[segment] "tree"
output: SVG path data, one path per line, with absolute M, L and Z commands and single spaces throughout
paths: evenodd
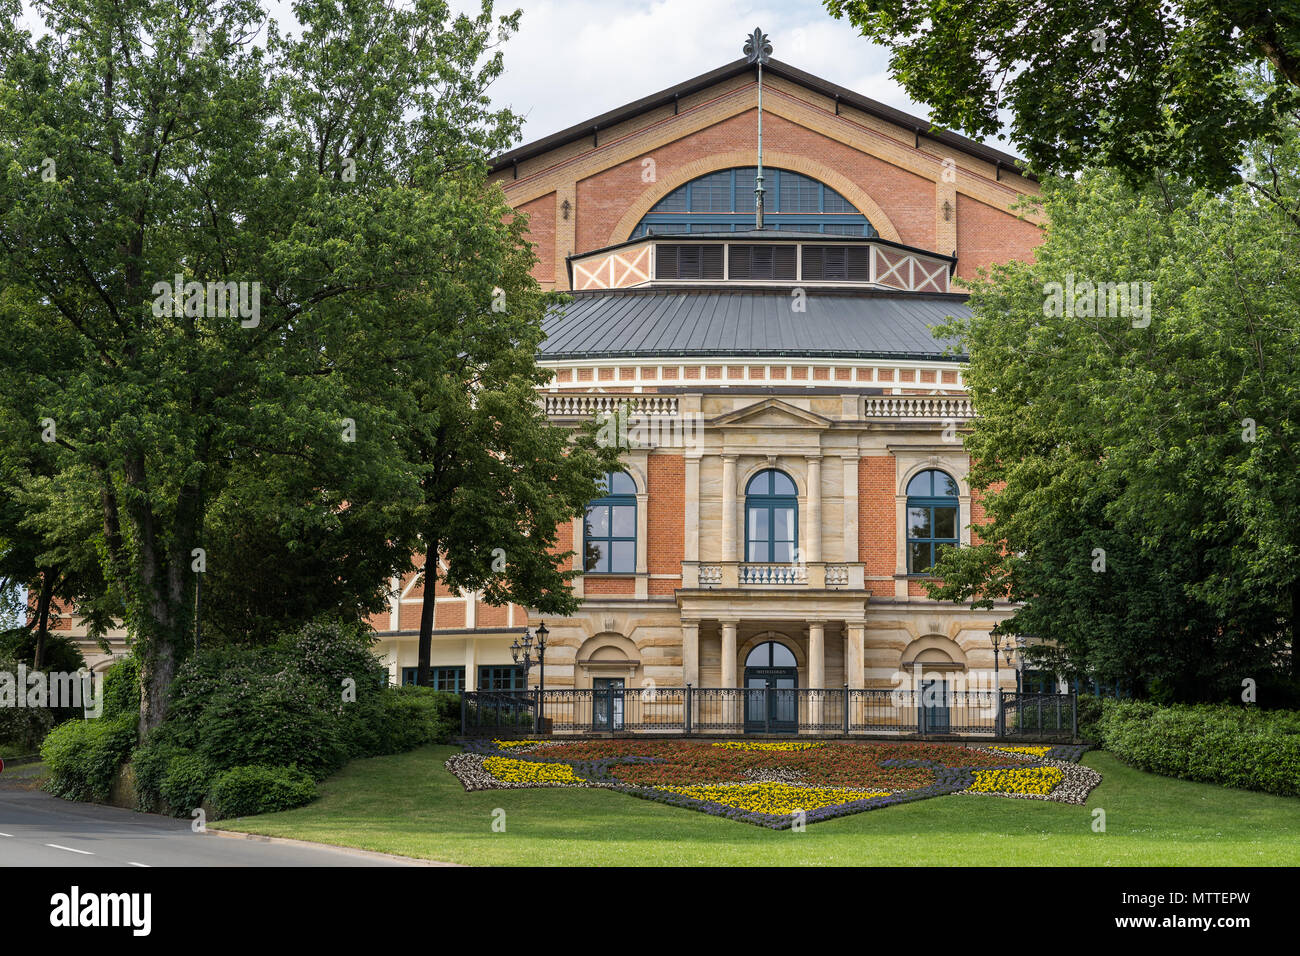
M 315 494 L 280 512 L 286 526 L 327 522 L 343 503 L 356 508 L 414 480 L 397 450 L 395 419 L 385 408 L 364 401 L 401 358 L 370 347 L 376 317 L 399 315 L 446 260 L 440 250 L 461 223 L 437 218 L 440 185 L 517 135 L 517 118 L 488 108 L 485 90 L 503 66 L 494 45 L 515 30 L 518 13 L 494 21 L 488 2 L 477 16 L 454 16 L 437 0 L 397 9 L 380 0 L 305 0 L 295 5 L 301 36 L 283 37 L 253 0 L 224 0 L 185 12 L 162 0 L 52 0 L 38 8 L 49 31 L 36 40 L 16 27 L 17 0 L 0 0 L 0 286 L 22 293 L 3 307 L 6 334 L 0 342 L 0 391 L 19 378 L 42 383 L 38 399 L 10 402 L 33 431 L 52 420 L 59 464 L 46 489 L 53 511 L 78 511 L 96 516 L 102 567 L 120 597 L 141 661 L 141 733 L 161 722 L 177 660 L 192 639 L 195 578 L 205 565 L 210 515 L 241 467 L 255 472 L 283 459 L 322 481 Z M 346 485 L 324 486 L 331 474 L 348 476 Z
M 1010 111 L 1011 140 L 1022 150 L 1031 169 L 1044 174 L 1070 173 L 1092 165 L 1116 168 L 1139 180 L 1165 168 L 1209 186 L 1224 186 L 1238 179 L 1246 144 L 1275 137 L 1300 97 L 1300 7 L 1261 0 L 1104 0 L 1095 3 L 1070 0 L 994 3 L 977 0 L 824 0 L 833 17 L 846 18 L 866 37 L 889 48 L 891 71 L 912 98 L 932 106 L 934 123 L 984 138 L 1000 132 L 1003 111 Z M 1278 82 L 1262 94 L 1239 83 L 1242 70 L 1267 65 Z
M 454 592 L 480 592 L 490 605 L 517 604 L 551 614 L 572 614 L 578 604 L 569 583 L 579 572 L 567 567 L 573 554 L 558 541 L 558 528 L 585 513 L 586 503 L 599 496 L 598 479 L 617 464 L 619 448 L 597 440 L 595 421 L 577 430 L 550 424 L 536 391 L 551 375 L 536 365 L 545 311 L 557 298 L 543 294 L 530 272 L 537 259 L 525 240 L 526 220 L 513 214 L 499 188 L 487 186 L 481 167 L 472 176 L 467 169 L 459 191 L 442 193 L 454 209 L 440 217 L 476 226 L 447 235 L 440 250 L 448 264 L 411 299 L 397 321 L 383 329 L 391 351 L 404 355 L 389 381 L 392 391 L 376 400 L 398 414 L 401 451 L 418 477 L 419 499 L 402 524 L 417 531 L 423 596 L 419 634 L 417 683 L 427 684 L 439 581 Z
M 57 604 L 67 608 L 76 605 L 91 635 L 102 635 L 114 613 L 120 617 L 120 608 L 106 586 L 95 547 L 95 524 L 84 512 L 56 510 L 47 490 L 57 466 L 57 453 L 16 412 L 16 407 L 36 398 L 41 388 L 40 382 L 25 380 L 11 383 L 0 394 L 0 602 L 0 631 L 13 630 L 7 641 L 11 653 L 38 669 L 50 666 L 49 648 L 52 616 Z M 21 590 L 31 597 L 16 604 Z M 11 289 L 0 295 L 11 300 Z
M 1075 180 L 1046 182 L 1044 210 L 1052 225 L 1033 262 L 1002 265 L 972 289 L 973 318 L 945 330 L 963 337 L 970 359 L 967 382 L 979 413 L 968 438 L 972 485 L 985 491 L 987 519 L 973 528 L 985 543 L 945 554 L 931 596 L 987 606 L 997 598 L 1022 604 L 997 630 L 1045 638 L 1035 656 L 1064 671 L 1135 682 L 1139 690 L 1180 700 L 1213 699 L 1240 692 L 1243 679 L 1274 686 L 1273 703 L 1280 701 L 1300 662 L 1300 459 L 1300 307 L 1300 229 L 1284 206 L 1260 202 L 1245 183 L 1217 193 L 1163 176 L 1144 188 L 1129 187 L 1115 174 L 1095 170 Z M 1253 146 L 1246 159 L 1292 203 L 1300 193 L 1300 138 L 1293 132 L 1279 144 Z

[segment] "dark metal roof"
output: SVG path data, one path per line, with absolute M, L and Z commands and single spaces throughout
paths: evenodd
M 585 138 L 649 111 L 664 106 L 755 68 L 743 58 L 719 68 L 595 117 L 546 137 L 520 146 L 498 156 L 490 162 L 490 171 L 495 172 L 572 142 Z M 1000 167 L 1020 173 L 1031 179 L 1037 178 L 1020 168 L 1021 160 L 1016 156 L 985 145 L 955 133 L 933 129 L 929 121 L 899 110 L 777 60 L 771 60 L 765 67 L 766 72 L 785 78 L 868 114 L 910 130 L 914 135 L 942 143 Z
M 538 356 L 544 360 L 590 358 L 647 357 L 764 356 L 965 360 L 964 356 L 944 354 L 947 347 L 957 343 L 936 339 L 930 330 L 951 318 L 969 316 L 966 295 L 902 293 L 832 287 L 806 287 L 806 312 L 793 312 L 790 288 L 730 286 L 657 288 L 572 293 L 573 302 L 553 307 L 543 324 L 547 337 Z

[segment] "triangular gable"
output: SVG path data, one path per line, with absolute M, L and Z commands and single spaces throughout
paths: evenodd
M 776 398 L 770 398 L 717 417 L 712 420 L 711 424 L 721 426 L 766 427 L 787 427 L 796 426 L 821 428 L 832 424 L 831 420 L 824 417 L 797 407 Z

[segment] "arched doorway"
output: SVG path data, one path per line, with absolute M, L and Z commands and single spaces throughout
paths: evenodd
M 798 674 L 795 656 L 788 647 L 778 641 L 768 641 L 755 646 L 746 657 L 744 678 L 745 696 L 745 733 L 797 733 L 797 700 Z

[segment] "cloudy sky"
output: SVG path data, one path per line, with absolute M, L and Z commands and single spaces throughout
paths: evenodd
M 849 23 L 833 19 L 818 0 L 783 0 L 769 4 L 727 0 L 652 0 L 648 3 L 619 0 L 522 0 L 523 18 L 519 34 L 505 46 L 507 72 L 494 91 L 498 101 L 527 116 L 525 139 L 536 139 L 740 58 L 744 39 L 758 26 L 771 38 L 775 58 L 901 109 L 927 116 L 927 109 L 911 101 L 888 75 L 886 51 L 863 40 Z
M 818 0 L 776 0 L 766 3 L 719 0 L 497 0 L 498 11 L 523 9 L 521 31 L 505 45 L 506 72 L 492 91 L 498 105 L 508 105 L 526 117 L 524 140 L 534 140 L 737 59 L 746 36 L 759 26 L 770 36 L 775 58 L 907 112 L 927 118 L 928 108 L 910 100 L 889 76 L 886 51 L 862 39 L 848 22 L 833 19 Z M 272 17 L 291 32 L 294 24 L 291 0 L 263 0 Z M 479 0 L 450 0 L 454 10 L 477 11 Z M 34 28 L 39 22 L 31 16 L 29 0 L 27 25 Z M 1008 144 L 991 139 L 988 144 L 1009 150 Z

